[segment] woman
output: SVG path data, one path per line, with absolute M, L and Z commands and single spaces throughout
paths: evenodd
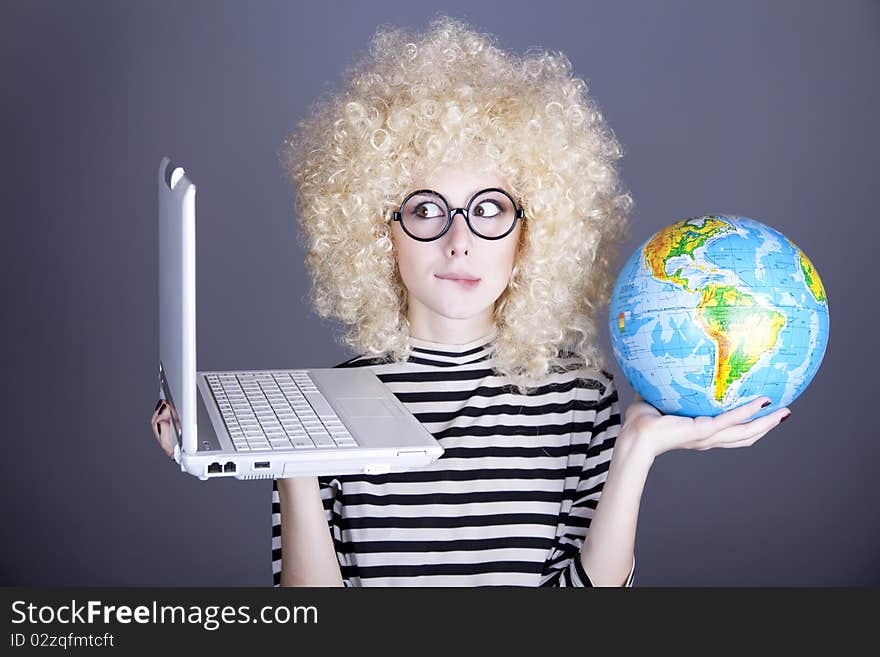
M 622 188 L 614 165 L 622 150 L 563 53 L 539 52 L 519 58 L 495 46 L 493 36 L 477 33 L 459 21 L 440 16 L 420 34 L 380 27 L 367 54 L 348 71 L 342 91 L 327 95 L 286 140 L 281 158 L 293 184 L 317 313 L 349 326 L 345 342 L 361 355 L 339 366 L 371 368 L 442 444 L 445 454 L 432 465 L 401 473 L 288 478 L 273 483 L 273 571 L 276 585 L 415 585 L 632 586 L 634 570 L 634 544 L 640 496 L 654 458 L 668 450 L 750 446 L 788 414 L 788 408 L 749 422 L 767 398 L 760 398 L 715 418 L 666 417 L 636 396 L 621 427 L 617 390 L 595 341 L 612 283 L 618 247 L 627 236 L 632 199 Z M 170 455 L 169 410 L 160 406 L 151 421 L 157 438 Z

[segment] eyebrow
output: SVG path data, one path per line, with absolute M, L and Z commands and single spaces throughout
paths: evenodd
M 486 186 L 481 186 L 474 189 L 472 191 L 465 195 L 466 201 L 468 201 L 474 197 L 478 192 L 488 189 L 498 188 L 501 185 L 490 185 Z M 448 194 L 446 194 L 439 190 L 434 190 L 439 192 L 446 198 L 448 198 Z M 426 189 L 434 189 L 430 187 L 426 187 Z

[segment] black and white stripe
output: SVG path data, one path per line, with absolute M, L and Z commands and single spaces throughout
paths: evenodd
M 413 339 L 413 353 L 406 363 L 391 363 L 368 357 L 356 357 L 336 367 L 370 367 L 440 442 L 446 452 L 431 465 L 401 473 L 318 477 L 328 523 L 346 586 L 592 586 L 579 560 L 579 551 L 603 488 L 621 420 L 612 374 L 605 371 L 578 367 L 574 358 L 568 358 L 530 395 L 520 395 L 492 370 L 490 347 L 495 333 L 468 344 L 451 346 Z M 274 586 L 280 586 L 281 556 L 281 520 L 277 481 L 272 484 L 272 566 Z M 625 584 L 632 587 L 634 562 Z

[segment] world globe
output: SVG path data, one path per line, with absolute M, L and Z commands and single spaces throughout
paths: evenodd
M 715 416 L 765 395 L 772 403 L 749 419 L 760 417 L 792 403 L 806 389 L 818 370 L 825 354 L 829 333 L 828 299 L 818 273 L 803 251 L 778 231 L 756 220 L 737 215 L 715 214 L 685 218 L 658 231 L 632 254 L 619 273 L 609 305 L 609 332 L 614 356 L 629 384 L 642 398 L 663 413 L 690 417 Z

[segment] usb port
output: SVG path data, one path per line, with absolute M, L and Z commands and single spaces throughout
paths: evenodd
M 270 462 L 268 461 L 263 461 L 261 462 L 255 462 L 254 465 L 254 469 L 263 468 L 269 468 L 270 466 Z

